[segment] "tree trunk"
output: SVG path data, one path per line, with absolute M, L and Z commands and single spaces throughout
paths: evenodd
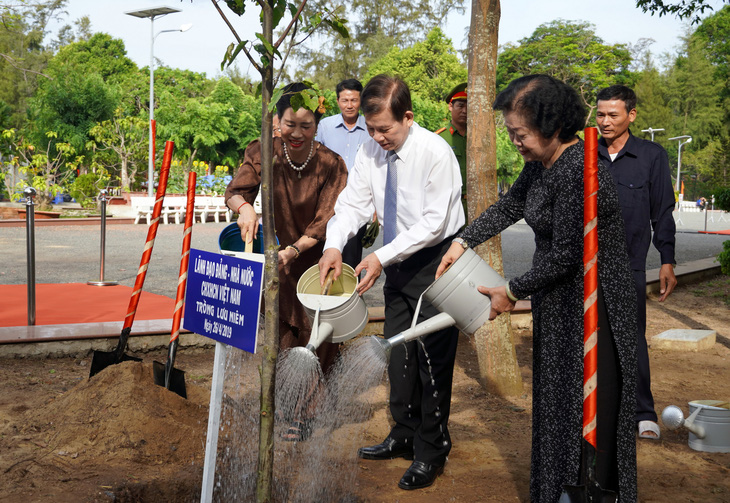
M 131 190 L 129 174 L 128 165 L 128 158 L 126 154 L 120 155 L 121 165 L 121 186 L 122 190 Z
M 496 172 L 496 129 L 492 107 L 495 96 L 495 89 L 499 23 L 501 12 L 499 0 L 473 0 L 469 38 L 468 117 L 467 158 L 467 200 L 470 222 L 499 198 Z M 502 396 L 522 394 L 522 384 L 513 341 L 510 314 L 503 314 L 492 322 L 488 322 L 475 333 L 475 341 L 481 376 L 489 392 Z M 497 235 L 476 249 L 477 253 L 498 272 L 503 275 L 501 236 Z
M 275 373 L 279 344 L 279 295 L 278 250 L 275 233 L 273 203 L 273 165 L 272 116 L 268 109 L 273 91 L 273 64 L 262 65 L 262 113 L 261 156 L 262 178 L 261 186 L 265 252 L 265 327 L 261 376 L 260 427 L 259 453 L 256 492 L 256 502 L 267 503 L 272 501 L 274 445 L 275 397 Z M 273 14 L 269 2 L 262 2 L 262 25 L 264 38 L 271 43 L 273 38 Z

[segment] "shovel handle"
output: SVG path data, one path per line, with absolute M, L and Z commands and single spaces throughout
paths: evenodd
M 188 175 L 188 186 L 187 190 L 185 222 L 184 227 L 182 248 L 179 271 L 179 275 L 174 309 L 170 343 L 176 342 L 179 336 L 184 306 L 189 260 L 191 245 L 194 216 L 196 177 L 196 173 L 192 170 Z
M 330 269 L 326 276 L 325 281 L 321 289 L 321 295 L 328 295 L 333 283 L 335 270 L 334 269 Z
M 132 295 L 130 301 L 124 321 L 123 328 L 129 328 L 132 326 L 142 291 L 156 236 L 163 204 L 174 147 L 174 142 L 168 141 L 166 144 L 161 168 L 159 176 L 155 203 L 140 265 L 133 289 Z

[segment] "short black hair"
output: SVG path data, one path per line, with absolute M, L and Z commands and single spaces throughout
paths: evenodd
M 636 108 L 637 100 L 635 92 L 629 87 L 622 85 L 613 85 L 598 92 L 596 98 L 596 102 L 601 101 L 622 100 L 625 105 L 627 113 Z
M 289 83 L 284 87 L 282 95 L 276 104 L 277 115 L 281 121 L 284 113 L 288 108 L 292 108 L 291 101 L 292 95 L 307 89 L 312 89 L 311 87 L 301 82 Z M 315 123 L 318 124 L 323 114 L 317 110 L 313 112 L 315 119 Z
M 571 139 L 581 129 L 585 127 L 586 111 L 577 93 L 572 87 L 557 79 L 548 75 L 539 74 L 521 77 L 510 82 L 506 88 L 498 94 L 493 105 L 493 110 L 499 110 L 504 113 L 517 112 L 521 113 L 529 125 L 540 131 L 543 137 L 550 138 L 557 132 L 560 139 L 564 141 Z
M 361 94 L 361 110 L 365 116 L 377 114 L 389 107 L 394 119 L 401 122 L 404 118 L 407 111 L 412 111 L 412 105 L 410 91 L 406 83 L 399 78 L 390 76 L 385 74 L 379 74 L 372 78 L 366 85 Z
M 358 93 L 362 93 L 363 89 L 362 85 L 359 80 L 353 79 L 346 79 L 337 84 L 336 89 L 336 94 L 338 99 L 340 93 L 345 90 L 357 91 Z

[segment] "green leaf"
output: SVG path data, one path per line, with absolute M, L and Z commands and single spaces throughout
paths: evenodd
M 236 14 L 240 16 L 244 14 L 245 10 L 245 4 L 243 0 L 225 0 L 226 4 L 229 8 L 232 11 Z
M 345 25 L 346 21 L 342 21 L 338 19 L 327 19 L 323 22 L 326 24 L 336 32 L 343 38 L 350 38 L 349 31 Z
M 287 4 L 286 0 L 275 0 L 273 7 L 272 13 L 272 17 L 273 27 L 276 28 L 286 12 Z
M 261 41 L 266 50 L 266 55 L 275 55 L 281 58 L 281 54 L 279 52 L 272 44 L 272 43 L 265 39 L 262 34 L 256 32 L 256 37 Z M 263 54 L 260 50 L 259 53 Z
M 283 87 L 278 87 L 280 88 L 275 89 L 271 97 L 271 98 L 269 106 L 269 111 L 273 112 L 275 109 L 276 104 L 281 98 L 284 92 Z
M 230 65 L 232 63 L 248 42 L 244 40 L 237 44 L 232 52 L 229 52 L 233 44 L 230 44 L 227 53 L 227 65 Z M 222 63 L 222 70 L 225 63 L 226 63 L 226 59 L 225 57 Z

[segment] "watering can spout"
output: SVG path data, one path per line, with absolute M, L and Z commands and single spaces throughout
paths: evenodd
M 314 354 L 319 346 L 325 341 L 329 339 L 332 335 L 334 330 L 331 324 L 324 322 L 320 323 L 320 307 L 316 311 L 313 324 L 313 329 L 308 344 L 304 347 Z
M 373 337 L 381 346 L 388 360 L 391 352 L 394 347 L 414 340 L 419 337 L 450 327 L 456 324 L 455 320 L 447 313 L 443 312 L 422 322 L 413 327 L 406 330 L 395 336 L 388 339 L 382 339 L 377 337 Z
M 700 411 L 701 409 L 697 408 L 689 417 L 685 419 L 682 411 L 679 407 L 672 405 L 665 407 L 662 413 L 662 421 L 669 430 L 675 430 L 683 426 L 695 435 L 698 439 L 704 439 L 706 435 L 706 432 L 703 426 L 695 423 L 695 419 Z

